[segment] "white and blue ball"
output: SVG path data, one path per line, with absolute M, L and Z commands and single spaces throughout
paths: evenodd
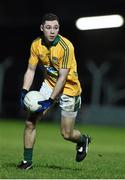
M 38 101 L 44 101 L 45 100 L 45 96 L 44 98 L 43 95 L 38 91 L 30 91 L 25 95 L 24 100 L 24 104 L 27 110 L 31 112 L 35 112 L 37 110 L 42 106 L 38 104 Z

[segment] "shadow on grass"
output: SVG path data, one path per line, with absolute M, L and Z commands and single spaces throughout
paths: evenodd
M 9 163 L 5 163 L 1 166 L 6 167 L 12 167 L 12 168 L 17 166 L 17 164 L 15 163 L 11 163 L 7 162 Z
M 68 170 L 81 171 L 83 169 L 79 168 L 65 167 L 64 166 L 52 165 L 44 164 L 46 165 L 42 165 L 38 166 L 40 165 L 34 167 L 39 167 L 51 169 L 62 170 Z
M 83 169 L 81 168 L 77 168 L 67 167 L 55 165 L 47 165 L 49 164 L 41 165 L 35 165 L 35 163 L 33 167 L 36 168 L 46 168 L 56 170 L 67 170 L 80 171 Z M 3 165 L 3 169 L 5 167 L 17 168 L 17 164 L 15 163 L 11 163 L 7 162 L 9 163 L 4 163 Z

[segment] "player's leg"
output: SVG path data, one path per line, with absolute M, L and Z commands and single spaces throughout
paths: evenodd
M 62 95 L 60 99 L 61 115 L 61 132 L 62 136 L 66 139 L 77 143 L 77 141 L 78 143 L 81 137 L 81 134 L 78 130 L 74 129 L 75 122 L 77 115 L 77 113 L 79 109 L 81 106 L 81 98 L 80 96 L 74 97 L 69 96 L 65 95 Z
M 35 113 L 31 113 L 33 114 L 29 114 L 27 119 L 26 122 L 24 132 L 24 160 L 16 167 L 23 169 L 30 169 L 32 166 L 33 147 L 35 142 L 36 134 L 36 125 L 37 121 L 41 118 L 41 114 Z M 52 90 L 48 85 L 46 82 L 43 82 L 41 87 L 40 90 L 40 91 L 42 95 L 43 96 L 47 99 L 49 98 L 52 92 Z
M 90 143 L 90 137 L 86 135 L 82 135 L 80 131 L 79 131 L 74 128 L 75 124 L 75 120 L 77 115 L 78 109 L 80 108 L 81 102 L 81 98 L 80 96 L 76 97 L 71 97 L 64 95 L 63 94 L 60 101 L 61 113 L 61 133 L 64 138 L 65 139 L 73 142 L 77 144 L 77 148 L 76 161 L 79 162 L 82 160 L 86 157 L 88 148 L 88 144 Z
M 41 116 L 41 115 L 33 113 L 31 114 L 29 114 L 25 124 L 24 135 L 24 146 L 23 161 L 20 162 L 17 166 L 18 168 L 23 169 L 31 169 L 32 167 L 32 163 L 33 149 L 35 141 L 36 135 L 36 124 L 39 119 Z
M 76 143 L 80 141 L 81 135 L 80 131 L 79 131 L 75 129 L 74 128 L 75 121 L 76 117 L 71 117 L 67 116 L 69 117 L 61 115 L 61 133 L 64 139 L 69 140 Z
M 76 157 L 76 161 L 79 162 L 83 160 L 86 156 L 88 151 L 88 146 L 91 140 L 89 136 L 84 134 L 83 136 L 81 133 L 81 132 L 75 129 L 74 130 L 74 126 L 75 118 L 71 117 L 67 117 L 61 116 L 61 133 L 64 139 L 67 140 L 71 141 L 77 144 L 76 149 L 77 150 Z

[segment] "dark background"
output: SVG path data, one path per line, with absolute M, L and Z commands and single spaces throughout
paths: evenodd
M 125 47 L 125 25 L 119 28 L 88 31 L 79 31 L 75 26 L 75 22 L 78 17 L 84 16 L 88 16 L 117 14 L 121 14 L 125 18 L 125 0 L 95 0 L 65 1 L 67 0 L 61 1 L 35 1 L 23 0 L 19 1 L 15 0 L 11 1 L 3 0 L 0 3 L 0 38 L 1 42 L 0 51 L 0 63 L 3 63 L 7 57 L 12 60 L 12 65 L 7 70 L 5 74 L 3 87 L 2 102 L 2 115 L 11 116 L 20 116 L 19 94 L 22 84 L 23 79 L 23 75 L 26 69 L 29 53 L 30 45 L 33 40 L 40 35 L 40 31 L 41 17 L 46 13 L 51 12 L 57 14 L 60 19 L 60 34 L 66 37 L 71 40 L 75 48 L 76 57 L 78 65 L 79 78 L 83 89 L 83 93 L 82 95 L 85 104 L 91 104 L 92 80 L 91 75 L 86 66 L 88 62 L 93 62 L 99 68 L 103 63 L 107 63 L 111 64 L 110 70 L 105 77 L 105 82 L 107 78 L 109 82 L 115 82 L 117 87 L 124 90 L 125 86 L 125 55 L 124 51 Z M 125 105 L 125 100 L 124 95 L 119 101 L 115 101 L 114 105 L 123 106 Z M 41 82 L 35 81 L 33 87 L 34 88 L 39 88 Z M 39 68 L 35 78 L 41 78 Z M 100 99 L 100 104 L 103 104 L 103 100 L 101 100 Z M 103 99 L 103 92 L 102 94 L 102 99 Z

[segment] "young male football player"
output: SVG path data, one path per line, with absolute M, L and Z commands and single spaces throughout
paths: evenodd
M 59 98 L 59 105 L 61 109 L 61 133 L 64 139 L 72 142 L 76 144 L 77 148 L 76 149 L 76 161 L 79 162 L 83 160 L 86 157 L 89 143 L 90 143 L 90 138 L 88 135 L 82 134 L 78 130 L 74 129 L 75 120 L 79 109 L 81 105 L 81 88 L 80 83 L 78 79 L 77 69 L 77 65 L 74 52 L 74 48 L 72 44 L 68 39 L 64 37 L 59 34 L 59 19 L 55 14 L 50 13 L 43 15 L 42 22 L 40 28 L 42 32 L 41 37 L 34 40 L 31 46 L 31 51 L 27 69 L 24 76 L 24 81 L 21 92 L 21 103 L 23 107 L 23 101 L 26 94 L 29 91 L 33 81 L 37 65 L 40 64 L 44 67 L 46 71 L 44 81 L 42 84 L 40 91 L 46 98 L 47 100 L 38 102 L 41 106 L 36 113 L 32 113 L 28 115 L 26 122 L 24 134 L 24 159 L 17 166 L 18 168 L 23 169 L 28 169 L 32 168 L 32 161 L 33 149 L 35 141 L 36 131 L 36 123 L 38 119 L 40 114 L 43 115 L 53 104 L 56 99 Z

